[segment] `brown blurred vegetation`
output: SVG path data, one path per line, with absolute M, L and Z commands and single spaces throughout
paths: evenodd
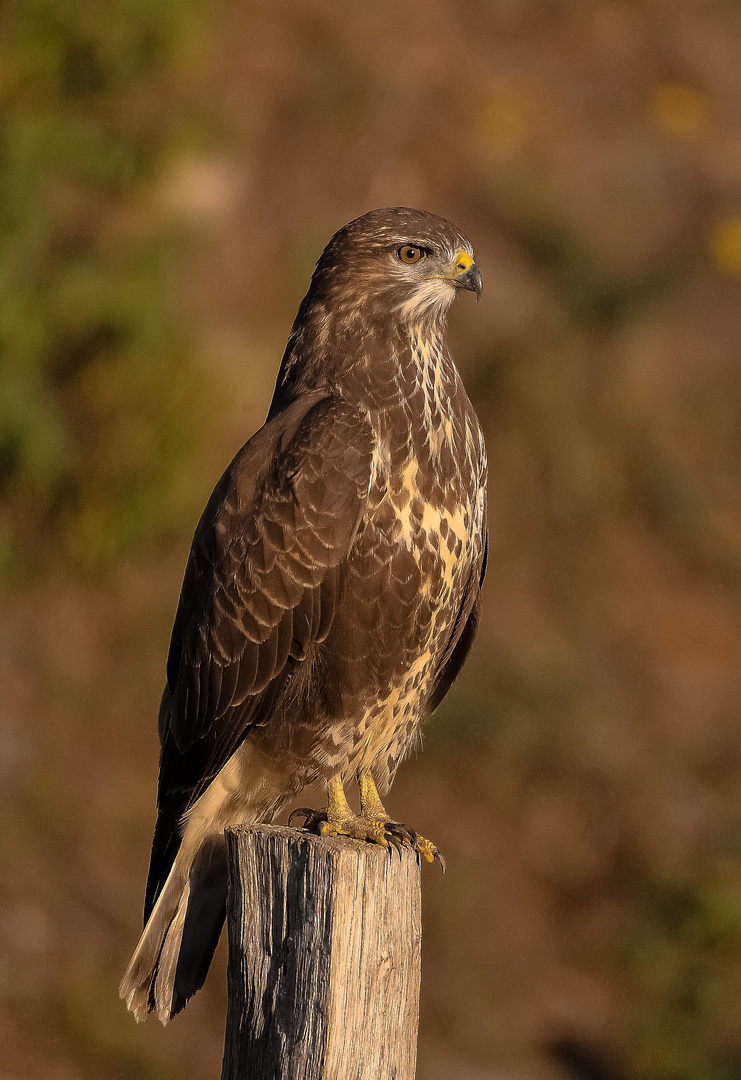
M 374 205 L 413 204 L 448 216 L 472 238 L 486 286 L 481 305 L 455 304 L 449 336 L 486 431 L 490 459 L 491 553 L 480 639 L 462 679 L 429 726 L 424 753 L 401 770 L 389 805 L 441 845 L 449 874 L 424 873 L 425 934 L 419 1080 L 736 1080 L 741 1077 L 741 605 L 741 7 L 711 0 L 507 0 L 221 3 L 127 0 L 27 0 L 0 13 L 0 561 L 3 569 L 0 732 L 0 1077 L 4 1080 L 197 1080 L 218 1075 L 224 1023 L 223 969 L 168 1029 L 135 1026 L 116 996 L 118 980 L 136 939 L 153 817 L 157 708 L 169 630 L 192 527 L 223 465 L 262 421 L 288 327 L 321 247 L 338 226 Z

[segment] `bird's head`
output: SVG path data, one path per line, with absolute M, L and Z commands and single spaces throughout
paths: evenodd
M 473 291 L 479 299 L 482 289 L 482 277 L 474 261 L 472 245 L 449 221 L 430 213 L 409 208 L 385 208 L 371 211 L 349 223 L 333 236 L 318 262 L 309 295 L 323 296 L 331 310 L 342 311 L 344 317 L 375 313 L 387 317 L 395 315 L 410 325 L 441 320 L 459 290 Z

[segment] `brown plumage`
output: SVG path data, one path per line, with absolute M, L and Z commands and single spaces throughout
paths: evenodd
M 312 825 L 328 836 L 339 833 L 384 843 L 409 842 L 429 859 L 438 851 L 410 829 L 389 821 L 376 790 L 386 791 L 418 735 L 421 719 L 439 704 L 460 669 L 475 634 L 486 555 L 486 459 L 480 427 L 443 340 L 444 316 L 457 290 L 482 291 L 470 244 L 448 221 L 424 212 L 399 208 L 372 211 L 338 231 L 324 250 L 291 331 L 266 424 L 241 449 L 219 481 L 196 528 L 173 630 L 159 720 L 161 750 L 157 821 L 145 901 L 145 929 L 121 985 L 121 994 L 139 1021 L 152 1009 L 166 1023 L 202 984 L 224 921 L 226 887 L 223 829 L 236 821 L 270 821 L 285 803 L 311 781 L 327 782 L 328 812 L 310 815 Z M 361 816 L 349 812 L 341 785 L 356 780 L 361 788 Z

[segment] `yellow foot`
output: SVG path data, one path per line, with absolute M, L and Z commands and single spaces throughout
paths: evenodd
M 370 842 L 401 852 L 402 848 L 407 847 L 430 863 L 437 859 L 445 873 L 445 861 L 441 853 L 432 842 L 419 835 L 411 827 L 391 820 L 385 816 L 358 816 L 350 812 L 330 817 L 327 810 L 319 811 L 303 807 L 294 809 L 289 818 L 289 824 L 295 814 L 303 814 L 305 818 L 303 827 L 310 831 L 326 837 L 337 836 L 345 836 Z

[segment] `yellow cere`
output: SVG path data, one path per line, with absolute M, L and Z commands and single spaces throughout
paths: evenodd
M 456 257 L 456 271 L 462 273 L 466 272 L 470 267 L 474 260 L 466 251 L 460 251 Z

